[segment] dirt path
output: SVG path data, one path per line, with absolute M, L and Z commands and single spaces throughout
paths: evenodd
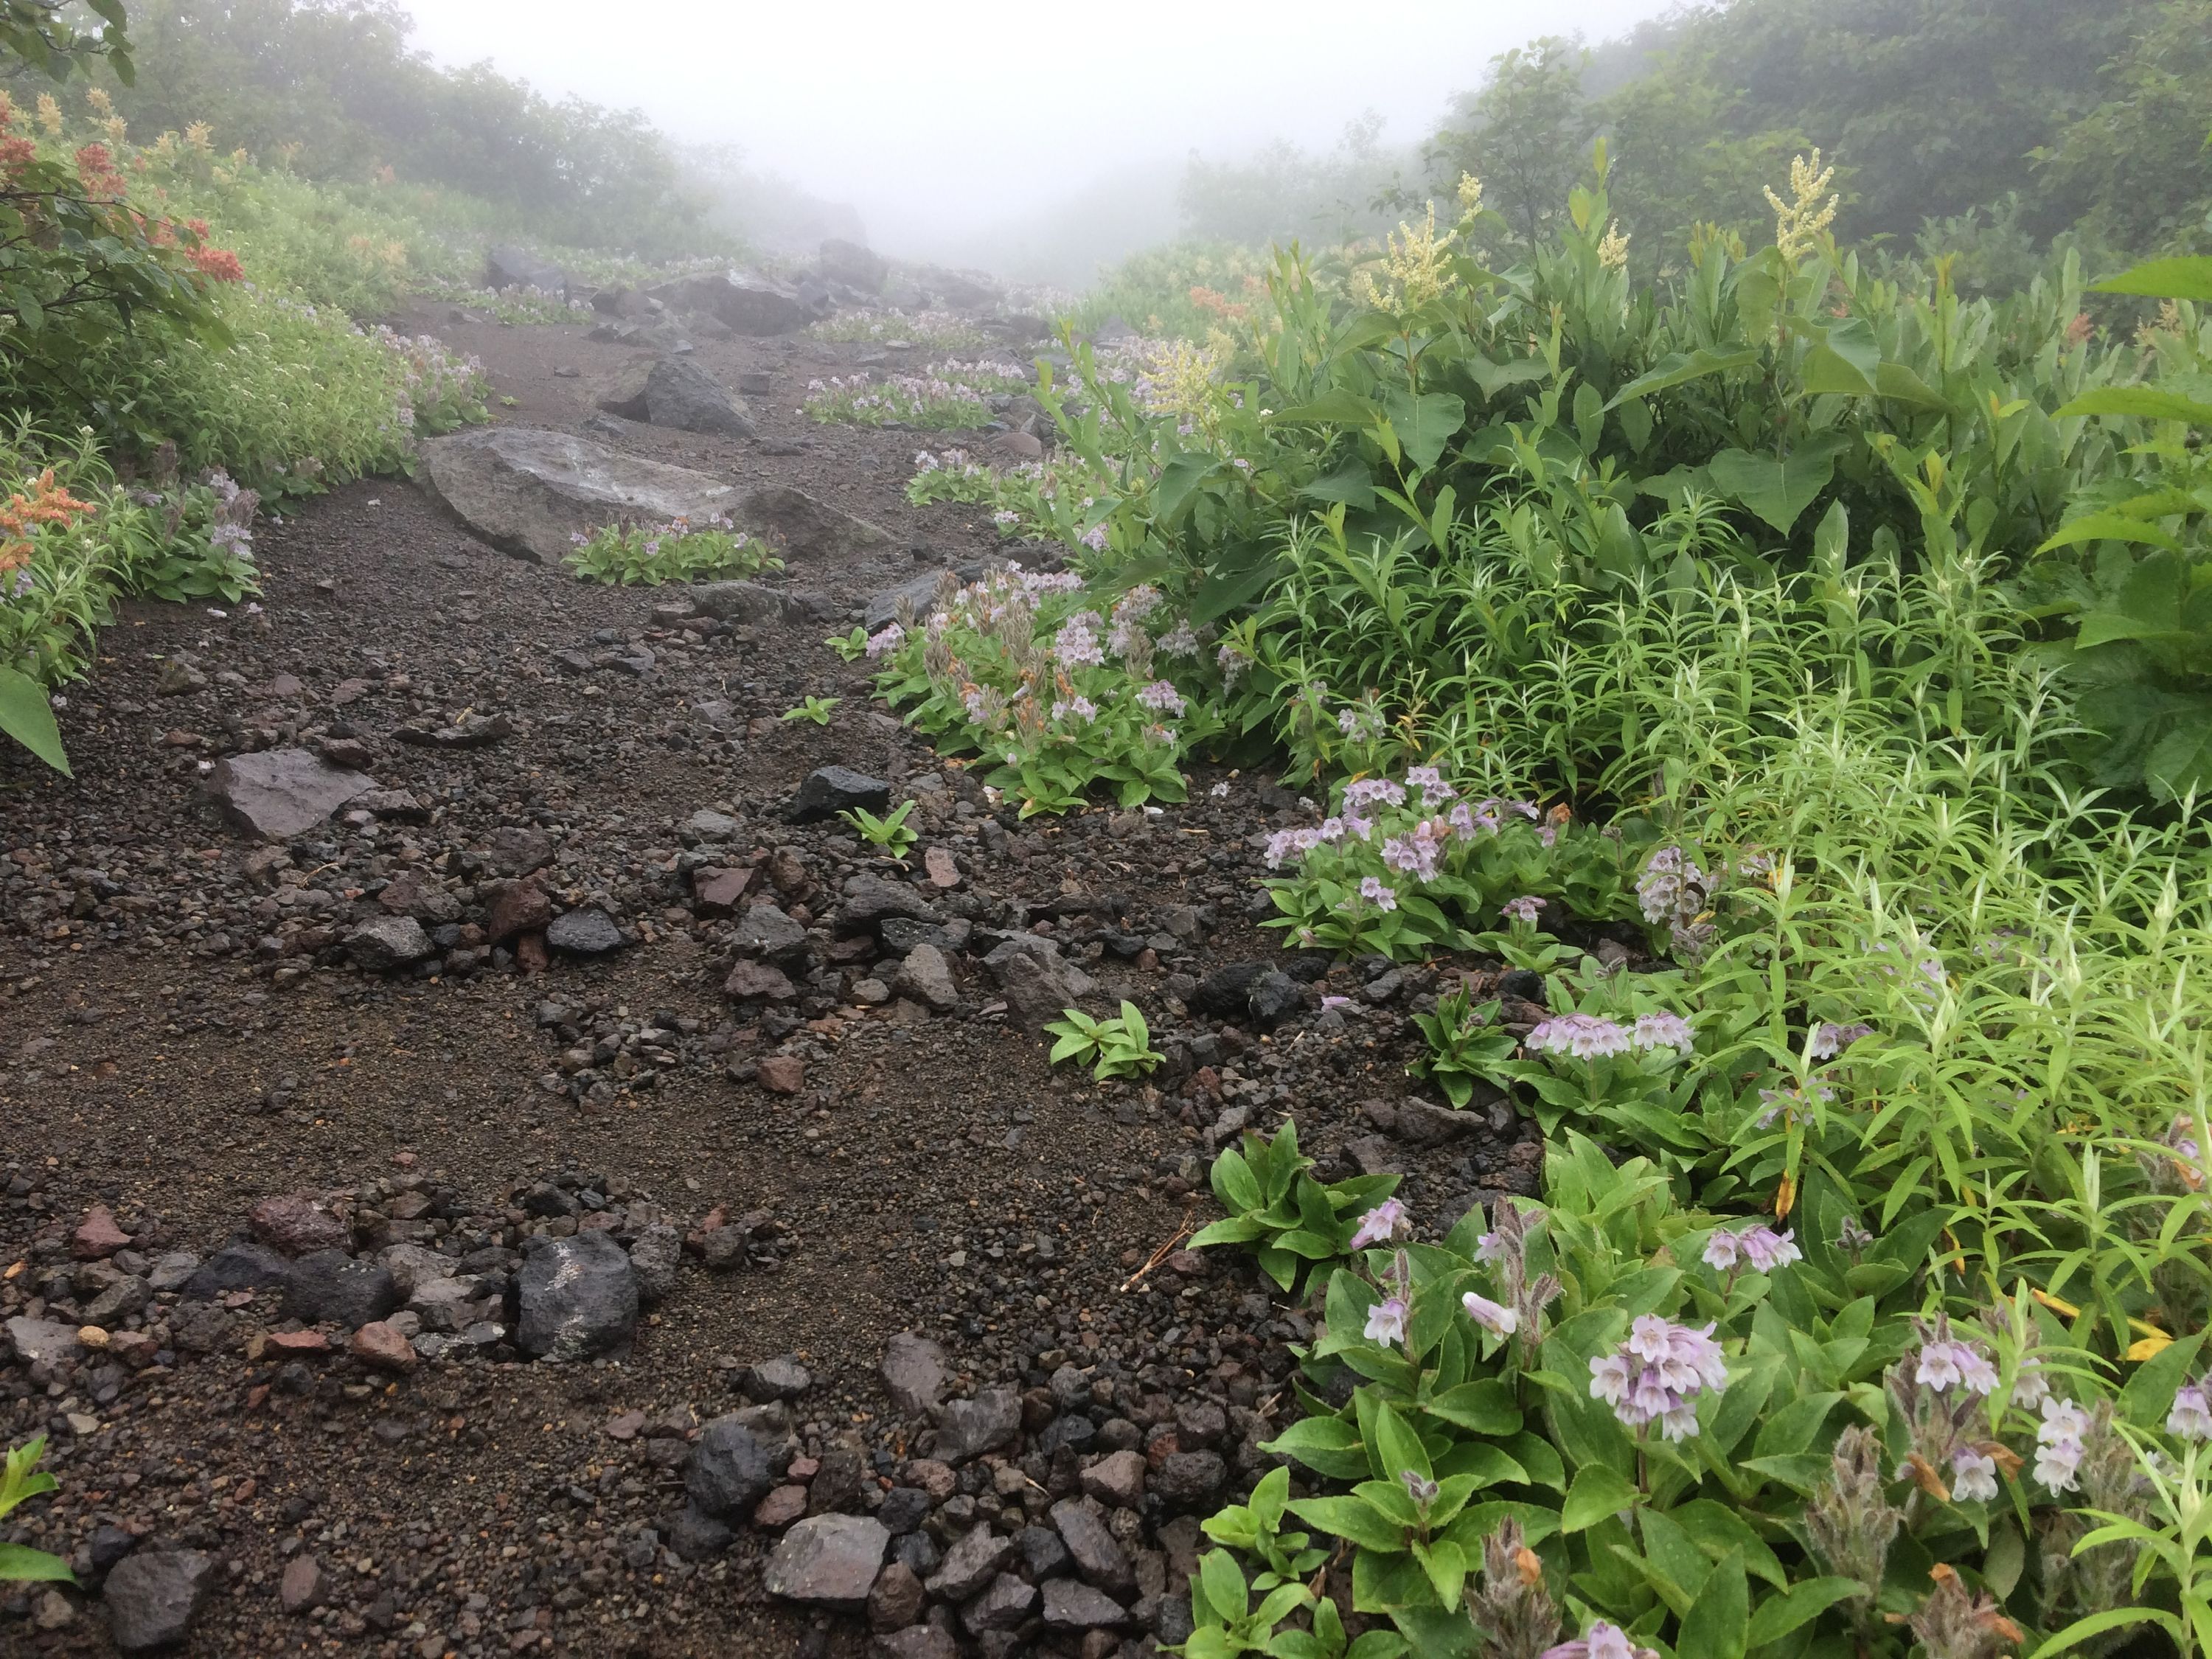
M 850 366 L 850 349 L 737 340 L 699 348 L 724 380 L 768 373 L 758 444 L 629 428 L 619 445 L 746 482 L 789 482 L 893 532 L 869 561 L 787 573 L 820 614 L 803 627 L 686 629 L 675 590 L 602 590 L 481 547 L 403 479 L 350 484 L 257 536 L 267 585 L 259 615 L 144 606 L 120 620 L 64 714 L 75 784 L 0 761 L 0 1440 L 49 1433 L 60 1495 L 15 1517 L 21 1540 L 70 1556 L 91 1584 L 122 1559 L 202 1554 L 208 1588 L 182 1650 L 194 1656 L 860 1653 L 871 1622 L 769 1598 L 762 1564 L 799 1509 L 883 1516 L 914 1579 L 980 1520 L 1014 1543 L 984 1598 L 875 1608 L 890 1653 L 1137 1654 L 1176 1630 L 1176 1577 L 1218 1492 L 1258 1471 L 1301 1322 L 1238 1262 L 1177 1256 L 1122 1287 L 1185 1224 L 1212 1214 L 1203 1174 L 1215 1133 L 1292 1109 L 1328 1170 L 1406 1168 L 1409 1198 L 1442 1216 L 1534 1169 L 1523 1131 L 1404 1110 L 1405 1012 L 1425 981 L 1341 965 L 1270 1034 L 1240 1008 L 1194 1015 L 1206 976 L 1273 950 L 1251 921 L 1253 836 L 1291 804 L 1248 778 L 1159 816 L 1096 811 L 1023 827 L 866 700 L 865 678 L 820 645 L 868 592 L 995 549 L 975 508 L 905 504 L 914 433 L 817 428 L 793 412 L 807 377 Z M 346 1354 L 348 1320 L 312 1319 L 283 1287 L 187 1283 L 268 1198 L 317 1194 L 365 1272 L 398 1243 L 439 1250 L 483 1320 L 416 1340 L 433 1357 L 397 1373 Z M 568 1364 L 530 1361 L 505 1321 L 532 1251 L 605 1225 L 626 1244 L 659 1226 L 699 1246 L 611 1356 Z M 980 959 L 994 937 L 1030 930 L 1152 1017 L 1171 1062 L 1151 1089 L 1052 1074 Z M 270 853 L 221 823 L 200 785 L 224 755 L 295 743 L 334 745 L 392 793 Z M 590 377 L 627 355 L 569 329 L 437 325 L 488 362 L 507 420 L 586 430 Z M 809 772 L 834 762 L 887 781 L 960 873 L 948 891 L 872 857 L 838 825 L 793 827 L 781 809 Z M 777 1511 L 728 1535 L 682 1517 L 701 1425 L 750 1405 L 755 1429 L 790 1432 Z M 953 1396 L 1019 1390 L 1019 1425 L 989 1459 L 947 1455 L 962 1430 L 901 1414 L 878 1370 L 893 1336 L 911 1330 L 943 1346 Z M 480 936 L 496 884 L 538 860 L 555 909 L 603 908 L 625 936 L 603 959 L 556 954 L 540 973 Z M 755 871 L 750 892 L 817 930 L 793 957 L 789 1001 L 734 1003 L 723 994 L 743 926 L 696 891 L 697 866 Z M 1064 1499 L 1106 1515 L 1133 1570 L 1092 1629 L 1029 1584 L 1075 1583 L 1045 1511 Z M 362 973 L 342 942 L 395 880 L 435 890 L 440 957 L 397 978 Z M 854 876 L 878 876 L 929 910 L 951 974 L 943 1006 L 900 979 L 892 928 L 844 927 Z M 0 1597 L 0 1651 L 114 1652 L 98 1595 Z M 514 735 L 476 750 L 411 746 L 391 734 L 467 712 L 508 715 Z M 107 1343 L 34 1359 L 9 1321 L 101 1328 Z M 1152 1484 L 1125 1504 L 1093 1490 L 1102 1457 L 1136 1447 Z M 844 698 L 827 727 L 777 718 L 808 693 Z M 110 1212 L 129 1242 L 76 1236 L 94 1206 Z

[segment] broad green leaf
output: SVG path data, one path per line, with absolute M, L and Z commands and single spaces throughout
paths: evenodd
M 1375 1415 L 1376 1448 L 1382 1461 L 1382 1474 L 1393 1480 L 1408 1469 L 1425 1480 L 1433 1477 L 1430 1457 L 1418 1434 L 1395 1408 L 1384 1402 L 1377 1405 Z
M 2089 514 L 2064 524 L 2035 550 L 2039 554 L 2066 546 L 2107 539 L 2151 544 L 2179 551 L 2181 544 L 2177 538 L 2154 523 L 2114 511 Z
M 1175 455 L 1164 465 L 1157 487 L 1157 510 L 1162 520 L 1172 524 L 1181 518 L 1199 486 L 1224 465 L 1219 458 L 1209 454 L 1186 453 Z
M 1750 1613 L 1748 1584 L 1741 1557 L 1732 1550 L 1715 1564 L 1683 1621 L 1674 1644 L 1678 1654 L 1705 1659 L 1741 1659 L 1746 1650 Z
M 2117 276 L 2091 286 L 2091 291 L 2212 302 L 2212 258 L 2198 256 L 2154 259 L 2136 265 Z
M 1714 485 L 1784 535 L 1833 478 L 1835 459 L 1850 441 L 1831 433 L 1807 440 L 1790 456 L 1779 459 L 1753 455 L 1736 449 L 1723 450 L 1707 465 Z
M 1406 454 L 1424 471 L 1434 466 L 1449 441 L 1465 424 L 1466 412 L 1464 402 L 1454 394 L 1432 392 L 1415 398 L 1395 387 L 1384 398 L 1399 443 Z
M 0 1543 L 0 1585 L 13 1582 L 48 1582 L 75 1583 L 74 1576 L 66 1561 L 47 1553 L 14 1544 Z
M 68 776 L 71 774 L 46 691 L 38 682 L 13 669 L 0 667 L 0 734 L 13 739 L 52 769 Z
M 1200 1559 L 1198 1578 L 1210 1606 L 1230 1623 L 1242 1618 L 1248 1609 L 1249 1599 L 1244 1573 L 1227 1551 L 1212 1551 Z
M 1702 348 L 1692 353 L 1670 355 L 1651 370 L 1626 384 L 1605 407 L 1609 411 L 1630 398 L 1639 398 L 1710 375 L 1757 367 L 1760 353 L 1749 348 L 1725 354 Z
M 1762 1601 L 1751 1617 L 1747 1644 L 1754 1649 L 1778 1640 L 1811 1620 L 1832 1605 L 1861 1592 L 1861 1587 L 1853 1580 L 1830 1577 L 1802 1580 L 1780 1595 L 1771 1596 Z
M 1607 1465 L 1593 1464 L 1578 1470 L 1568 1492 L 1561 1512 L 1560 1529 L 1564 1534 L 1581 1531 L 1633 1506 L 1638 1496 L 1637 1489 L 1625 1476 Z
M 1364 1447 L 1356 1426 L 1340 1417 L 1307 1417 L 1290 1425 L 1281 1435 L 1263 1445 L 1262 1449 L 1274 1455 L 1292 1457 L 1327 1477 L 1350 1480 L 1360 1479 L 1370 1473 Z
M 1804 389 L 1809 393 L 1838 393 L 1855 396 L 1874 396 L 1876 391 L 1875 378 L 1881 367 L 1880 346 L 1866 320 L 1854 317 L 1828 328 L 1822 341 L 1808 354 L 1802 373 Z
M 1358 453 L 1353 453 L 1331 472 L 1316 477 L 1301 489 L 1300 494 L 1311 499 L 1341 503 L 1358 511 L 1371 511 L 1376 502 L 1370 469 Z
M 2098 415 L 2136 417 L 2154 420 L 2177 420 L 2200 426 L 2212 425 L 2212 404 L 2177 393 L 2147 386 L 2097 388 L 2083 393 L 2054 412 L 2057 417 Z
M 1362 1548 L 1389 1553 L 1405 1550 L 1407 1544 L 1407 1528 L 1384 1517 L 1365 1499 L 1351 1495 L 1291 1501 L 1288 1511 L 1310 1525 L 1332 1535 L 1347 1539 Z
M 1509 1382 L 1493 1378 L 1460 1384 L 1433 1397 L 1425 1407 L 1429 1413 L 1475 1433 L 1502 1436 L 1513 1433 L 1521 1427 L 1522 1415 Z
M 2212 697 L 2206 697 L 2200 712 L 2193 717 L 2185 716 L 2184 725 L 2156 743 L 2144 762 L 2144 774 L 2148 781 L 2170 797 L 2179 798 L 2193 789 L 2202 795 L 2212 788 Z

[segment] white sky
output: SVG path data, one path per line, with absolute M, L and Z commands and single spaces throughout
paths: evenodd
M 1280 137 L 1324 148 L 1365 107 L 1386 116 L 1385 143 L 1422 137 L 1454 91 L 1475 84 L 1489 57 L 1538 33 L 1583 33 L 1594 43 L 1666 8 L 1666 0 L 1552 0 L 1541 6 L 1473 0 L 1109 0 L 1081 8 L 1057 0 L 683 0 L 622 5 L 605 0 L 405 0 L 416 21 L 416 44 L 447 65 L 485 60 L 556 96 L 573 92 L 615 107 L 639 106 L 678 139 L 736 143 L 756 166 L 781 173 L 817 195 L 855 204 L 879 249 L 920 254 L 1138 161 L 1158 159 L 1176 170 L 1190 148 L 1230 155 Z

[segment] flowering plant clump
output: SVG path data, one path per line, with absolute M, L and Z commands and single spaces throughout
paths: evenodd
M 1279 916 L 1269 921 L 1300 945 L 1409 957 L 1438 948 L 1470 948 L 1477 943 L 1479 926 L 1502 914 L 1508 899 L 1523 908 L 1516 925 L 1527 925 L 1528 901 L 1557 897 L 1578 915 L 1605 919 L 1626 908 L 1626 868 L 1618 842 L 1578 824 L 1562 811 L 1547 814 L 1531 801 L 1466 796 L 1432 766 L 1415 766 L 1400 781 L 1384 775 L 1357 779 L 1342 786 L 1336 811 L 1316 822 L 1273 832 L 1265 852 L 1269 869 L 1288 871 L 1270 884 Z M 1360 705 L 1340 710 L 1340 722 L 1353 729 L 1369 716 Z
M 573 548 L 563 562 L 582 579 L 611 584 L 658 586 L 669 581 L 756 574 L 765 569 L 781 569 L 782 562 L 763 540 L 736 528 L 727 518 L 717 513 L 696 526 L 681 517 L 654 526 L 611 525 L 590 534 L 572 536 Z
M 1188 792 L 1180 759 L 1216 727 L 1204 704 L 1193 706 L 1169 678 L 1176 629 L 1159 629 L 1167 615 L 1158 591 L 1140 585 L 1120 595 L 1104 613 L 1091 607 L 1079 575 L 1030 571 L 1013 562 L 971 585 L 947 580 L 927 609 L 902 606 L 895 635 L 881 634 L 879 692 L 947 747 L 977 750 L 994 766 L 988 781 L 1019 799 L 1024 815 L 1068 810 L 1093 786 L 1104 784 L 1125 808 L 1154 799 L 1181 801 Z
M 1019 365 L 1006 362 L 947 360 L 928 365 L 920 374 L 890 375 L 878 380 L 863 373 L 810 380 L 803 411 L 818 421 L 926 428 L 981 428 L 993 418 L 992 398 L 1004 397 L 1030 384 L 1030 374 Z
M 972 350 L 989 343 L 990 336 L 976 322 L 955 313 L 927 309 L 913 311 L 895 307 L 842 310 L 809 326 L 808 337 L 824 342 L 878 344 L 896 349 L 902 346 L 939 351 Z

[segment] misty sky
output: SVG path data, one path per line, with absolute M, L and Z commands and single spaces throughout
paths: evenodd
M 1346 121 L 1370 106 L 1387 117 L 1386 143 L 1423 137 L 1453 92 L 1474 83 L 1490 56 L 1537 33 L 1583 33 L 1594 42 L 1667 9 L 1666 0 L 1551 0 L 1541 7 L 1477 0 L 1109 0 L 1089 6 L 1064 0 L 850 0 L 810 4 L 802 0 L 653 0 L 652 4 L 610 5 L 606 0 L 405 0 L 418 25 L 415 43 L 449 65 L 485 59 L 547 92 L 642 109 L 679 140 L 738 143 L 756 164 L 860 210 L 877 246 L 927 256 L 975 230 L 1144 160 L 1177 167 L 1190 148 L 1224 156 L 1284 136 L 1313 147 L 1332 144 Z

